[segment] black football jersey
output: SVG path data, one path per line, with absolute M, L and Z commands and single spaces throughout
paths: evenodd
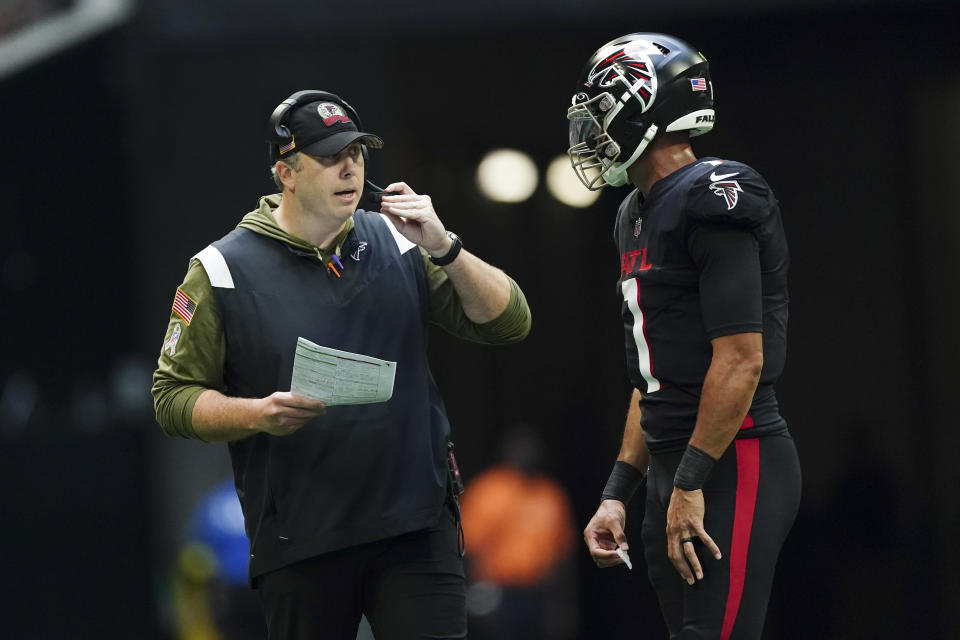
M 631 382 L 641 393 L 641 420 L 648 446 L 654 452 L 684 448 L 695 426 L 702 386 L 712 358 L 711 339 L 736 333 L 763 332 L 764 367 L 745 425 L 753 427 L 740 432 L 739 437 L 752 437 L 785 431 L 773 387 L 784 366 L 788 309 L 787 276 L 789 257 L 778 202 L 764 179 L 753 168 L 735 161 L 705 158 L 682 168 L 655 183 L 645 200 L 636 189 L 620 205 L 615 236 L 622 263 L 617 295 L 621 296 L 627 361 Z

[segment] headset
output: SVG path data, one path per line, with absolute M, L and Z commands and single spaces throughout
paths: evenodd
M 291 141 L 293 137 L 292 133 L 284 123 L 285 119 L 296 107 L 315 101 L 325 101 L 334 102 L 343 107 L 349 117 L 356 125 L 358 131 L 363 131 L 363 127 L 358 113 L 349 103 L 333 93 L 317 90 L 301 90 L 291 95 L 277 106 L 268 120 L 268 125 L 264 135 L 265 140 L 268 144 L 268 150 L 271 160 L 274 160 L 274 146 L 281 146 Z M 373 183 L 369 179 L 364 181 L 367 187 L 364 193 L 379 209 L 380 199 L 384 190 Z M 369 151 L 366 145 L 361 145 L 365 164 L 369 159 Z
M 293 94 L 277 106 L 270 117 L 264 137 L 267 142 L 272 145 L 282 145 L 290 141 L 293 137 L 288 127 L 284 123 L 286 116 L 294 109 L 300 105 L 316 101 L 325 101 L 334 102 L 342 106 L 351 120 L 356 124 L 358 131 L 362 131 L 363 129 L 358 113 L 351 105 L 337 95 L 328 92 L 315 90 L 302 90 Z

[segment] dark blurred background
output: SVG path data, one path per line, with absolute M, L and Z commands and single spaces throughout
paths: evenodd
M 5 203 L 0 241 L 0 523 L 0 638 L 172 638 L 176 624 L 170 576 L 194 504 L 229 472 L 226 447 L 166 439 L 153 419 L 149 387 L 174 292 L 192 255 L 230 229 L 271 190 L 261 133 L 273 106 L 297 89 L 316 88 L 343 94 L 387 145 L 373 159 L 368 174 L 381 185 L 401 179 L 432 195 L 443 221 L 463 237 L 468 248 L 511 274 L 523 286 L 535 316 L 532 334 L 518 347 L 481 348 L 435 333 L 431 357 L 453 424 L 462 469 L 468 480 L 496 461 L 499 440 L 512 424 L 528 424 L 542 436 L 546 471 L 567 491 L 579 531 L 592 514 L 618 448 L 628 395 L 616 283 L 619 265 L 612 241 L 613 216 L 626 189 L 608 190 L 586 210 L 560 204 L 542 184 L 523 204 L 493 203 L 478 192 L 474 176 L 479 159 L 496 146 L 523 150 L 543 169 L 567 148 L 565 112 L 581 65 L 601 43 L 630 31 L 664 31 L 691 41 L 708 56 L 718 101 L 718 126 L 693 144 L 697 153 L 746 161 L 763 173 L 780 198 L 792 250 L 790 348 L 778 395 L 804 463 L 804 498 L 798 519 L 781 557 L 764 638 L 960 638 L 959 558 L 960 431 L 955 415 L 960 236 L 956 190 L 960 187 L 960 11 L 956 2 L 821 0 L 676 0 L 659 4 L 608 0 L 377 3 L 115 0 L 0 0 L 0 169 Z M 578 542 L 575 637 L 665 638 L 656 601 L 641 567 L 598 571 Z M 634 504 L 627 525 L 637 551 L 642 506 Z

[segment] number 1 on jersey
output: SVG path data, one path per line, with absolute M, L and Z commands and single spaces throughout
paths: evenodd
M 640 299 L 640 292 L 638 278 L 632 278 L 621 282 L 621 288 L 624 300 L 633 316 L 632 334 L 638 351 L 638 367 L 640 373 L 647 385 L 646 393 L 651 393 L 660 390 L 662 383 L 653 375 L 652 360 L 649 347 L 645 334 L 645 319 L 639 303 Z

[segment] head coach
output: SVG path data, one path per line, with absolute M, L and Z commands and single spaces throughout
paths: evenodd
M 377 638 L 462 638 L 466 636 L 465 594 L 454 474 L 449 473 L 450 424 L 427 360 L 428 325 L 434 324 L 463 339 L 494 345 L 522 340 L 530 330 L 530 312 L 521 290 L 509 276 L 464 249 L 460 239 L 444 227 L 429 197 L 398 181 L 376 194 L 380 212 L 359 209 L 365 186 L 365 167 L 369 150 L 383 148 L 382 138 L 365 131 L 354 108 L 336 94 L 313 90 L 295 93 L 276 108 L 267 125 L 271 173 L 281 193 L 264 196 L 231 232 L 193 256 L 175 296 L 152 388 L 158 422 L 168 435 L 228 444 L 250 544 L 249 577 L 262 602 L 271 639 L 355 638 L 361 614 L 366 615 Z M 300 336 L 322 346 L 397 362 L 392 398 L 380 403 L 331 406 L 290 392 L 295 349 Z

